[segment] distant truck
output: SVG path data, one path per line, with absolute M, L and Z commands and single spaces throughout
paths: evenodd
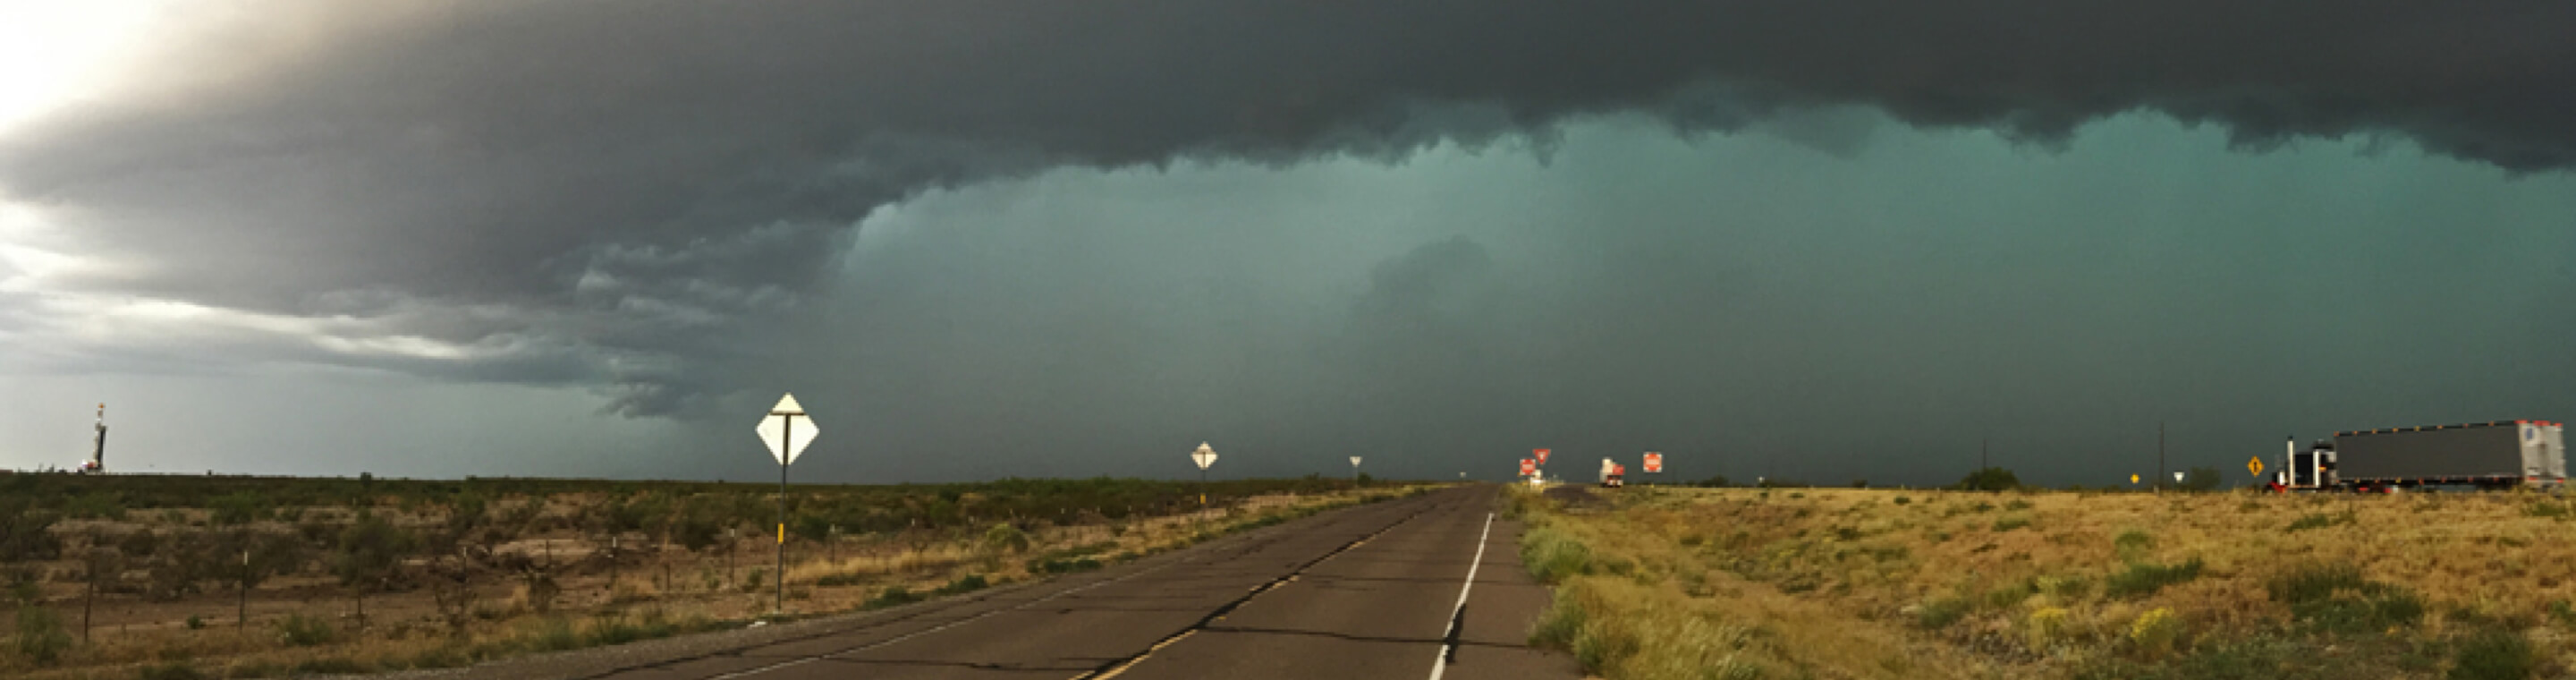
M 2271 486 L 2279 490 L 2385 492 L 2418 487 L 2463 486 L 2489 490 L 2517 488 L 2556 489 L 2567 482 L 2563 422 L 2517 420 L 2467 424 L 2337 432 L 2333 439 L 2317 441 L 2306 452 L 2298 451 L 2293 439 Z
M 1623 487 L 1624 467 L 1615 463 L 1610 459 L 1604 457 L 1600 470 L 1601 486 L 1610 488 Z

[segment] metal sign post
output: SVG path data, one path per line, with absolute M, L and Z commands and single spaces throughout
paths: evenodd
M 787 468 L 819 434 L 819 428 L 791 394 L 785 394 L 754 430 L 767 445 L 780 467 L 780 484 L 777 504 L 778 510 L 774 612 L 783 612 L 784 542 L 786 535 Z M 808 424 L 800 429 L 793 424 L 801 418 Z
M 1207 503 L 1206 496 L 1206 473 L 1208 469 L 1216 460 L 1217 456 L 1208 443 L 1203 441 L 1199 447 L 1191 453 L 1191 458 L 1202 473 L 1200 499 L 1204 510 Z

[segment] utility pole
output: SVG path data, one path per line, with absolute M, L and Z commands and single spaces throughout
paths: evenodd
M 2156 480 L 2156 486 L 2159 494 L 2163 486 L 2167 471 L 2165 453 L 2165 423 L 2160 419 L 2158 429 L 2158 474 Z

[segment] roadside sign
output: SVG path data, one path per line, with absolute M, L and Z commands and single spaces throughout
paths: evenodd
M 2176 483 L 2181 483 L 2184 479 L 2186 473 L 2179 471 L 2171 473 Z
M 2250 474 L 2254 476 L 2259 477 L 2264 466 L 2260 460 L 2259 456 L 2248 459 L 2247 468 Z
M 1197 467 L 1203 471 L 1207 470 L 1216 460 L 1217 456 L 1208 443 L 1203 442 L 1200 446 L 1192 452 L 1191 457 Z
M 756 433 L 765 443 L 780 467 L 780 482 L 778 499 L 778 540 L 776 556 L 776 576 L 773 612 L 784 612 L 784 546 L 786 537 L 788 468 L 819 434 L 819 427 L 790 393 L 786 393 L 755 428 Z M 802 427 L 796 422 L 802 419 Z
M 791 464 L 811 443 L 819 433 L 819 429 L 791 394 L 787 394 L 774 406 L 772 410 L 756 427 L 756 431 L 780 465 Z M 802 420 L 791 425 L 791 420 Z
M 1661 473 L 1663 465 L 1663 457 L 1661 453 L 1657 452 L 1646 452 L 1643 457 L 1643 470 L 1647 473 Z
M 2133 485 L 2139 483 L 2140 479 L 2139 475 L 2134 473 L 2129 476 L 2129 480 Z
M 1520 462 L 1520 475 L 1524 477 L 1530 477 L 1537 475 L 1537 467 L 1535 459 L 1522 459 Z
M 1358 467 L 1361 463 L 1363 457 L 1357 456 L 1353 456 L 1348 459 L 1354 467 Z
M 1543 466 L 1546 462 L 1550 453 L 1550 449 L 1540 448 L 1542 449 L 1534 449 L 1534 458 L 1538 464 Z

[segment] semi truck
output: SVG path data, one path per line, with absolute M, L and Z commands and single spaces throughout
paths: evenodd
M 1600 486 L 1611 488 L 1623 486 L 1624 467 L 1617 464 L 1608 458 L 1603 458 L 1600 470 Z
M 2292 438 L 2271 486 L 2282 491 L 2326 491 L 2393 492 L 2404 489 L 2445 486 L 2470 487 L 2485 490 L 2517 488 L 2557 489 L 2567 482 L 2563 423 L 2536 419 L 2337 432 L 2332 439 L 2315 441 L 2303 452 Z

